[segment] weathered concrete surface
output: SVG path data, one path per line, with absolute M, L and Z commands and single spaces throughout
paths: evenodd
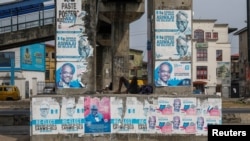
M 207 141 L 207 137 L 205 136 L 183 135 L 185 136 L 176 135 L 178 136 L 173 135 L 169 136 L 155 135 L 138 135 L 130 134 L 126 135 L 122 134 L 113 134 L 111 135 L 95 135 L 97 136 L 90 135 L 86 135 L 83 137 L 79 137 L 76 135 L 69 135 L 61 136 L 59 137 L 58 135 L 48 136 L 43 136 L 43 140 L 41 140 L 41 137 L 37 136 L 32 136 L 31 139 L 32 141 L 36 141 L 40 139 L 40 141 L 81 141 L 167 141 L 183 141 L 181 140 L 190 141 Z
M 31 28 L 8 33 L 2 34 L 1 33 L 0 40 L 0 48 L 1 50 L 18 47 L 25 45 L 37 43 L 46 41 L 53 40 L 55 36 L 55 26 L 52 24 L 48 25 L 46 25 L 38 27 Z
M 28 135 L 0 135 L 0 140 L 3 141 L 30 141 L 30 136 Z

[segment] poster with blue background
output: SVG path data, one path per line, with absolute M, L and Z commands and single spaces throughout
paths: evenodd
M 42 71 L 45 71 L 45 44 L 31 44 L 33 45 L 29 45 L 21 47 L 20 48 L 20 52 L 21 68 L 24 70 Z
M 191 86 L 191 62 L 187 61 L 156 61 L 155 64 L 154 77 L 155 85 L 156 87 L 167 86 L 175 87 L 180 86 Z
M 84 123 L 85 132 L 86 134 L 97 133 L 105 133 L 110 134 L 111 130 L 111 124 L 110 99 L 109 97 L 104 97 L 100 98 L 96 97 L 85 97 L 84 100 L 84 111 L 85 125 Z

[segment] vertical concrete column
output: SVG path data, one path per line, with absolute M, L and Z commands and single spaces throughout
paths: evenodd
M 31 90 L 30 95 L 34 95 L 32 96 L 37 95 L 37 78 L 34 78 L 33 76 L 32 81 L 32 89 L 29 90 Z
M 128 22 L 124 22 L 121 20 L 117 20 L 119 21 L 114 21 L 112 24 L 111 45 L 112 43 L 112 72 L 113 76 L 112 80 L 113 84 L 113 90 L 117 90 L 118 88 L 119 82 L 119 78 L 122 76 L 128 79 L 129 75 L 129 24 Z

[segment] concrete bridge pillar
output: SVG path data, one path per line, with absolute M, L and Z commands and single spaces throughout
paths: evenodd
M 129 45 L 129 24 L 134 21 L 138 19 L 143 15 L 145 6 L 144 4 L 144 0 L 140 1 L 135 0 L 133 1 L 111 1 L 107 0 L 100 3 L 100 5 L 99 14 L 103 21 L 107 22 L 107 23 L 111 24 L 111 39 L 110 45 L 111 49 L 110 53 L 111 59 L 111 80 L 113 83 L 113 90 L 117 90 L 118 86 L 119 79 L 122 75 L 128 79 L 129 79 Z

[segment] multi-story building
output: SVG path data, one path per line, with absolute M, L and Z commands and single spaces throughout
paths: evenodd
M 250 71 L 248 57 L 249 59 L 248 52 L 249 52 L 248 45 L 248 36 L 247 27 L 243 28 L 234 33 L 234 35 L 238 35 L 239 37 L 239 66 L 238 64 L 239 70 L 239 96 L 249 96 L 250 94 Z
M 229 28 L 228 24 L 217 24 L 215 19 L 193 19 L 193 43 L 192 47 L 193 47 L 192 73 L 193 87 L 200 90 L 202 93 L 210 95 L 216 94 L 221 95 L 225 97 L 229 97 L 231 82 L 230 66 L 231 54 L 231 43 L 230 45 L 228 34 L 236 30 L 235 28 Z

